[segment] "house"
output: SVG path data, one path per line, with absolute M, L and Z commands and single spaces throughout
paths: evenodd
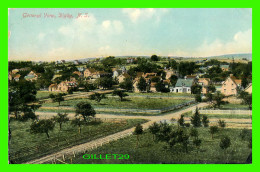
M 19 71 L 19 69 L 13 69 L 11 73 L 14 74 L 18 73 Z
M 74 60 L 73 63 L 76 65 L 78 65 L 82 63 L 78 60 Z
M 156 84 L 158 83 L 155 82 L 151 82 L 149 86 L 150 93 L 151 92 L 157 92 L 156 88 Z
M 69 89 L 77 87 L 77 82 L 73 81 L 62 81 L 61 83 L 57 84 L 51 84 L 49 87 L 49 91 L 54 91 L 63 92 L 67 92 Z
M 133 63 L 134 59 L 132 58 L 127 58 L 127 63 Z
M 117 77 L 119 83 L 121 83 L 127 78 L 131 78 L 131 76 L 129 74 L 125 73 L 120 75 Z
M 28 81 L 33 81 L 38 79 L 40 75 L 39 73 L 34 73 L 36 72 L 32 71 L 23 78 Z
M 73 74 L 78 75 L 80 77 L 84 76 L 83 75 L 82 73 L 78 71 L 74 71 Z
M 247 84 L 249 85 L 244 89 L 244 91 L 250 93 L 248 94 L 252 94 L 252 83 Z
M 166 75 L 165 79 L 169 79 L 172 75 L 177 75 L 177 74 L 176 70 L 164 69 L 164 71 L 166 74 Z
M 195 79 L 193 78 L 186 78 L 184 79 L 178 79 L 176 84 L 174 88 L 172 87 L 170 87 L 170 91 L 172 92 L 179 93 L 191 93 L 191 88 L 194 83 L 195 83 Z
M 204 94 L 207 94 L 208 92 L 208 87 L 210 83 L 210 78 L 199 78 L 197 82 L 198 84 L 202 86 L 202 92 L 200 93 Z
M 237 95 L 237 89 L 240 88 L 241 84 L 241 80 L 236 78 L 236 77 L 233 76 L 233 74 L 229 74 L 231 75 L 222 83 L 221 92 L 223 94 L 226 96 L 233 95 Z
M 49 87 L 49 91 L 52 92 L 53 91 L 57 91 L 58 89 L 58 88 L 57 84 L 51 84 Z
M 113 76 L 111 77 L 116 78 L 124 72 L 121 70 L 116 69 L 112 70 L 113 72 Z
M 84 67 L 77 67 L 78 71 L 82 73 L 84 73 L 85 69 Z
M 16 74 L 13 79 L 16 81 L 19 81 L 21 76 L 20 74 Z
M 138 85 L 140 78 L 135 78 L 133 81 L 133 91 L 137 93 L 138 93 L 141 91 L 138 89 Z M 151 87 L 150 86 L 151 82 L 150 84 L 150 80 L 148 77 L 146 80 L 145 78 L 147 85 L 146 91 L 147 89 L 148 91 Z
M 90 77 L 91 77 L 95 74 L 93 73 L 96 73 L 96 70 L 92 68 L 89 68 L 84 71 L 84 76 L 85 78 Z
M 220 67 L 224 73 L 224 71 L 229 71 L 229 65 L 220 65 Z
M 19 71 L 30 71 L 32 69 L 28 67 L 24 67 L 26 68 L 20 68 Z

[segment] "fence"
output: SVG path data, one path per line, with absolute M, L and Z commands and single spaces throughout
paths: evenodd
M 55 150 L 61 150 L 67 147 L 68 145 L 73 146 L 76 144 L 80 144 L 91 141 L 91 139 L 90 138 L 99 140 L 98 137 L 103 137 L 104 132 L 105 133 L 110 133 L 111 129 L 112 128 L 106 127 L 108 128 L 103 128 L 102 131 L 97 131 L 94 133 L 89 133 L 88 131 L 82 132 L 79 134 L 71 135 L 71 137 L 60 137 L 50 138 L 46 140 L 41 144 L 36 146 L 28 146 L 21 148 L 17 151 L 13 151 L 9 149 L 9 156 L 12 163 L 18 163 L 36 158 L 38 158 L 38 156 L 44 156 L 54 151 Z M 109 118 L 96 118 L 92 119 L 92 122 L 100 122 L 102 121 L 107 122 L 120 123 L 121 122 L 123 126 L 127 123 L 127 119 Z M 88 135 L 88 137 L 85 136 Z
M 252 115 L 252 111 L 250 110 L 200 110 L 198 111 L 202 114 L 239 114 L 237 115 L 243 114 L 248 115 Z M 195 113 L 195 110 L 193 110 L 193 113 Z

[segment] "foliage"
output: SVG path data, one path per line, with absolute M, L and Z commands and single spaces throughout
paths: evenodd
M 205 115 L 203 115 L 202 120 L 203 125 L 204 127 L 208 127 L 209 125 L 209 120 L 207 116 Z
M 53 121 L 57 122 L 58 124 L 59 122 L 60 131 L 62 128 L 62 124 L 68 122 L 69 120 L 68 116 L 67 118 L 68 114 L 67 113 L 61 114 L 63 113 L 58 113 L 56 117 L 55 115 L 53 118 Z
M 152 55 L 151 58 L 152 61 L 159 61 L 159 57 L 156 55 Z
M 148 129 L 149 129 L 149 132 L 153 134 L 153 139 L 154 141 L 154 136 L 160 131 L 160 127 L 158 123 L 155 122 L 151 125 L 150 125 Z
M 190 136 L 195 138 L 196 139 L 197 139 L 199 134 L 197 129 L 195 128 L 191 128 L 190 132 Z
M 198 84 L 195 84 L 191 86 L 191 93 L 194 94 L 201 94 L 202 88 L 202 86 Z
M 252 94 L 247 93 L 249 92 L 242 91 L 239 96 L 239 98 L 241 98 L 243 100 L 242 103 L 248 105 L 249 110 L 252 110 Z
M 219 131 L 218 126 L 210 126 L 210 132 L 213 140 L 213 135 Z
M 120 83 L 119 87 L 128 91 L 132 91 L 133 89 L 133 83 L 131 79 L 129 78 L 125 78 L 123 82 L 121 83 Z
M 91 94 L 90 97 L 91 100 L 94 100 L 99 103 L 101 100 L 106 98 L 105 94 L 95 93 L 93 94 Z
M 87 123 L 85 122 L 87 121 L 85 121 L 80 118 L 76 118 L 72 120 L 71 123 L 72 125 L 77 126 L 78 126 L 78 133 L 81 134 L 81 129 L 82 131 L 81 126 Z
M 30 129 L 31 133 L 46 133 L 46 134 L 49 139 L 49 131 L 53 130 L 55 125 L 55 124 L 52 120 L 48 119 L 44 119 L 42 120 L 34 121 L 31 125 Z
M 94 109 L 91 105 L 90 103 L 86 102 L 81 102 L 77 104 L 75 108 L 76 116 L 81 115 L 86 123 L 87 119 L 87 118 L 92 117 L 94 117 L 96 113 Z
M 182 114 L 180 118 L 179 118 L 177 122 L 178 122 L 178 124 L 182 127 L 184 127 L 184 115 Z
M 138 148 L 139 140 L 139 135 L 143 134 L 143 128 L 141 124 L 139 122 L 136 126 L 133 134 L 137 136 L 137 146 Z
M 167 88 L 165 86 L 163 83 L 164 82 L 160 82 L 156 83 L 155 87 L 157 92 L 163 92 L 164 93 L 169 92 L 171 91 Z
M 137 88 L 142 92 L 146 91 L 147 89 L 147 85 L 146 80 L 142 77 L 141 77 L 137 85 Z
M 200 127 L 201 125 L 201 116 L 200 116 L 198 108 L 196 106 L 195 114 L 190 118 L 192 119 L 190 119 L 193 126 L 196 127 Z
M 224 102 L 223 100 L 225 96 L 221 93 L 219 91 L 213 95 L 214 108 L 215 107 L 221 108 L 219 107 L 222 106 L 220 105 L 225 104 L 225 100 Z
M 201 95 L 200 94 L 196 94 L 195 97 L 196 102 L 201 102 L 202 100 Z
M 227 136 L 223 136 L 221 139 L 220 144 L 219 145 L 221 149 L 228 149 L 226 148 L 230 147 L 231 143 L 231 141 L 229 137 Z
M 63 96 L 67 95 L 64 93 L 59 93 L 57 94 L 50 94 L 49 96 L 52 100 L 54 102 L 58 102 L 59 104 L 60 107 L 60 102 L 64 101 L 64 97 Z
M 129 95 L 122 90 L 114 90 L 112 94 L 113 95 L 119 96 L 121 101 L 123 101 L 123 98 Z
M 219 119 L 218 123 L 219 125 L 219 127 L 224 128 L 225 128 L 226 124 L 224 120 Z

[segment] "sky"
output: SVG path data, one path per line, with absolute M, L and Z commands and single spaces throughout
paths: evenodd
M 252 53 L 252 9 L 247 8 L 239 9 L 232 8 L 206 9 L 191 8 L 187 9 L 181 8 L 90 8 L 87 9 L 77 8 L 58 9 L 48 8 L 35 9 L 16 8 L 8 10 L 8 53 L 8 60 L 15 60 L 49 61 L 64 60 L 72 60 L 91 57 L 122 56 L 149 56 L 155 54 L 161 56 L 203 57 L 227 54 L 248 53 Z

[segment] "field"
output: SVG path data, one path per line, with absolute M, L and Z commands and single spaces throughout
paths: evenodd
M 228 104 L 222 105 L 220 109 L 226 110 L 230 109 L 234 110 L 237 109 L 244 110 L 248 110 L 249 109 L 247 105 L 241 104 L 230 104 L 232 103 Z
M 39 99 L 44 99 L 49 98 L 49 95 L 52 94 L 57 94 L 57 92 L 41 91 L 37 91 L 36 98 Z
M 130 136 L 110 143 L 86 153 L 89 154 L 100 154 L 104 156 L 106 154 L 127 154 L 131 157 L 125 160 L 113 159 L 83 159 L 83 154 L 78 154 L 73 160 L 72 164 L 109 164 L 113 163 L 120 164 L 138 164 L 143 163 L 147 164 L 154 163 L 152 164 L 171 163 L 237 163 L 246 163 L 247 158 L 252 150 L 248 146 L 248 142 L 242 140 L 239 136 L 242 130 L 238 129 L 226 129 L 222 130 L 214 136 L 214 139 L 212 139 L 208 128 L 199 128 L 199 138 L 203 141 L 199 149 L 195 148 L 192 146 L 189 147 L 188 153 L 181 152 L 177 152 L 173 150 L 170 150 L 165 142 L 157 142 L 153 141 L 152 135 L 146 131 L 143 135 L 140 136 L 140 143 L 137 148 L 136 143 L 137 139 L 135 135 Z M 219 145 L 220 138 L 224 135 L 230 136 L 231 142 L 231 146 L 226 150 L 222 150 Z M 66 163 L 72 163 L 67 160 Z
M 105 122 L 99 123 L 93 123 L 88 125 L 82 126 L 82 131 L 80 135 L 78 132 L 78 127 L 73 126 L 69 123 L 63 124 L 61 132 L 58 125 L 55 126 L 54 130 L 49 132 L 50 137 L 48 140 L 45 133 L 39 134 L 30 134 L 30 127 L 31 121 L 23 122 L 11 121 L 10 125 L 10 129 L 12 133 L 12 136 L 9 147 L 10 160 L 14 163 L 20 163 L 36 158 L 58 151 L 62 149 L 93 140 L 102 137 L 124 130 L 130 128 L 134 126 L 138 123 L 143 123 L 147 120 L 137 119 L 130 119 L 126 120 L 113 120 Z
M 125 109 L 123 108 L 130 109 L 161 109 L 165 108 L 186 102 L 192 100 L 190 99 L 184 99 L 164 98 L 157 98 L 135 97 L 126 97 L 124 101 L 120 101 L 119 97 L 113 96 L 115 97 L 110 97 L 106 99 L 102 99 L 100 103 L 99 103 L 94 100 L 86 99 L 87 98 L 77 99 L 66 100 L 62 102 L 61 101 L 60 107 L 75 107 L 76 104 L 82 101 L 86 101 L 90 103 L 91 103 L 92 106 L 99 108 L 114 108 Z M 58 107 L 58 103 L 48 102 L 50 103 L 45 103 L 41 106 L 46 107 Z

